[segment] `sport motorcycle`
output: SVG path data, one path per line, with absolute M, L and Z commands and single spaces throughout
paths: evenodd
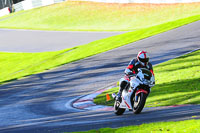
M 144 107 L 146 100 L 151 90 L 151 86 L 152 88 L 155 84 L 155 79 L 153 74 L 147 69 L 143 68 L 139 68 L 138 71 L 138 73 L 134 76 L 130 76 L 130 80 L 126 87 L 123 89 L 122 94 L 120 100 L 118 99 L 117 101 L 116 97 L 117 97 L 115 93 L 112 94 L 112 96 L 115 100 L 114 105 L 114 111 L 116 115 L 122 115 L 125 111 L 127 108 L 129 111 L 133 111 L 133 113 L 138 114 L 141 112 Z

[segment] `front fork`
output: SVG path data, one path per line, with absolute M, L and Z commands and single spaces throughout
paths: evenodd
M 135 98 L 135 102 L 138 102 L 138 95 L 136 95 Z

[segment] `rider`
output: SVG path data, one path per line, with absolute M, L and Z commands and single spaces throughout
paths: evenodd
M 138 72 L 138 68 L 146 68 L 151 71 L 151 72 L 154 76 L 152 64 L 149 61 L 149 57 L 147 52 L 145 51 L 141 51 L 139 52 L 138 53 L 137 58 L 132 60 L 129 64 L 127 68 L 125 70 L 125 74 L 124 78 L 121 78 L 120 80 L 119 87 L 120 85 L 119 91 L 117 95 L 117 100 L 120 100 L 123 89 L 127 87 L 129 84 L 130 78 L 131 76 L 135 76 Z

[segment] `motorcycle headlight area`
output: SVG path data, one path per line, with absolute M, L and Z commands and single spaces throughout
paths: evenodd
M 143 84 L 147 85 L 151 84 L 151 81 L 146 79 L 143 79 Z

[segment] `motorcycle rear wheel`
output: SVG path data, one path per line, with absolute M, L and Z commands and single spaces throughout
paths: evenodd
M 134 99 L 133 109 L 133 112 L 136 114 L 142 113 L 141 112 L 144 107 L 146 101 L 147 95 L 143 93 L 139 93 L 141 94 L 138 94 L 138 100 L 136 103 Z
M 125 111 L 125 109 L 123 108 L 118 107 L 120 106 L 120 102 L 119 101 L 115 101 L 114 106 L 114 113 L 117 115 L 122 115 Z

